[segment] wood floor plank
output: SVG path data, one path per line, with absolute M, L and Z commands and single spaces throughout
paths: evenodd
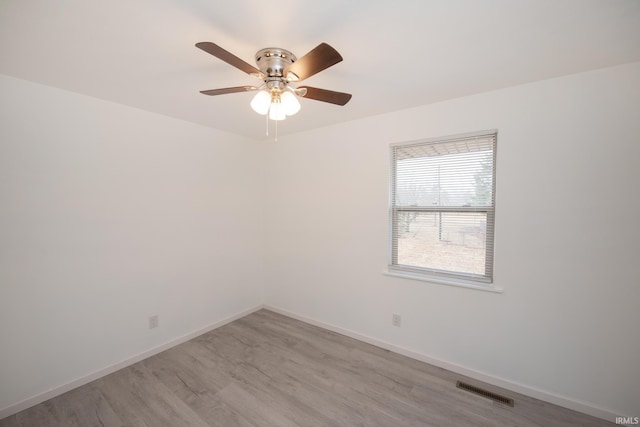
M 271 407 L 264 401 L 253 394 L 246 389 L 240 384 L 236 383 L 231 383 L 219 393 L 224 402 L 246 418 L 255 426 L 271 426 L 294 427 L 298 425 L 286 416 L 288 415 L 279 412 Z
M 142 362 L 141 362 L 98 380 L 100 388 L 114 410 L 128 420 L 133 420 L 133 425 L 152 426 L 171 426 L 208 427 L 206 423 L 186 404 L 173 393 L 153 375 L 153 371 Z
M 332 425 L 332 420 L 316 409 L 314 404 L 309 404 L 298 399 L 296 395 L 288 392 L 285 387 L 279 387 L 277 375 L 282 371 L 281 367 L 286 360 L 283 355 L 269 350 L 265 342 L 262 346 L 245 350 L 243 358 L 222 358 L 210 349 L 209 344 L 205 345 L 213 353 L 199 352 L 199 357 L 208 360 L 215 360 L 218 367 L 222 368 L 232 376 L 235 383 L 251 394 L 257 399 L 263 401 L 274 410 L 288 414 L 289 418 L 300 425 L 311 422 L 315 425 Z M 236 336 L 240 341 L 252 339 L 243 332 L 240 337 Z M 231 326 L 224 332 L 231 331 L 235 334 L 239 332 Z M 222 344 L 216 340 L 217 345 Z
M 282 426 L 402 426 L 467 427 L 607 426 L 613 424 L 466 377 L 267 310 L 260 310 L 173 348 L 0 421 L 0 427 L 106 427 L 219 426 L 223 427 Z M 456 388 L 456 380 L 461 380 L 516 399 L 516 407 L 508 407 Z

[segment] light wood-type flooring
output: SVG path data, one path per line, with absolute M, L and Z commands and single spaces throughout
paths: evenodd
M 347 337 L 265 310 L 261 310 L 245 317 L 128 367 L 0 421 L 0 427 L 19 426 L 40 427 L 57 426 L 99 427 L 120 426 L 152 427 L 215 426 L 391 426 L 475 426 L 591 426 L 614 425 L 595 418 L 491 386 Z M 508 407 L 456 388 L 456 380 L 463 380 L 515 399 L 515 407 Z

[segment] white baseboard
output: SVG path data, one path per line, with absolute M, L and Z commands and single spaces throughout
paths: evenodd
M 532 387 L 452 363 L 414 351 L 337 326 L 313 319 L 293 312 L 269 305 L 264 305 L 265 309 L 347 336 L 394 352 L 465 376 L 543 401 L 573 410 L 611 422 L 621 415 L 596 406 L 590 403 L 574 399 Z
M 0 410 L 0 420 L 33 406 L 105 376 L 180 344 L 250 314 L 263 308 L 262 304 L 235 314 L 192 332 L 171 340 L 138 354 L 83 376 L 67 383 L 60 385 L 1 409 Z

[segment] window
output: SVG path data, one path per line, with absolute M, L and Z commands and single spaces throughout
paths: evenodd
M 389 273 L 455 284 L 492 287 L 493 277 L 493 250 L 496 143 L 497 131 L 483 132 L 409 143 L 391 144 L 391 198 L 390 215 L 391 235 Z

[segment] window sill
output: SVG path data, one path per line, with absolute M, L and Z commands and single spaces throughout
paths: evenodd
M 383 274 L 388 276 L 414 280 L 423 281 L 436 284 L 446 285 L 459 287 L 495 293 L 503 293 L 503 288 L 497 287 L 493 284 L 481 285 L 471 283 L 460 280 L 450 279 L 443 278 L 418 274 L 414 274 L 407 272 L 394 271 L 388 269 L 383 271 Z

